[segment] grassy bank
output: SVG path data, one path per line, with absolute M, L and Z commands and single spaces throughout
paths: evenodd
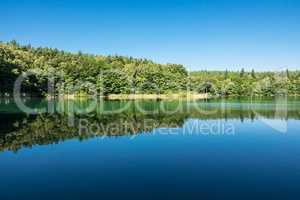
M 106 98 L 109 100 L 150 100 L 154 99 L 163 100 L 168 100 L 185 99 L 189 100 L 202 99 L 208 99 L 210 95 L 206 94 L 196 94 L 190 93 L 180 94 L 174 93 L 176 94 L 112 94 L 107 96 Z
M 102 98 L 108 100 L 175 100 L 182 99 L 189 100 L 206 99 L 210 98 L 210 95 L 206 93 L 199 94 L 197 93 L 176 93 L 172 94 L 110 94 L 105 96 L 101 96 L 98 98 Z M 66 95 L 60 96 L 57 98 L 69 99 L 88 98 L 92 97 L 91 96 L 82 94 L 78 95 L 69 94 L 71 95 Z M 48 96 L 47 98 L 53 98 L 49 96 Z

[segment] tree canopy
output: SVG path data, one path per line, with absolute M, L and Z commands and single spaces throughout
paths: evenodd
M 214 95 L 263 95 L 267 96 L 279 94 L 300 94 L 300 75 L 299 71 L 284 71 L 279 73 L 269 72 L 256 72 L 253 70 L 248 72 L 243 69 L 239 72 L 223 71 L 200 71 L 188 73 L 184 66 L 176 64 L 159 64 L 149 60 L 122 56 L 106 56 L 86 54 L 80 52 L 76 53 L 72 53 L 51 48 L 34 48 L 29 45 L 19 45 L 15 40 L 7 43 L 0 43 L 0 94 L 11 94 L 17 77 L 24 76 L 25 79 L 22 83 L 22 92 L 30 94 L 47 95 L 49 78 L 54 82 L 54 93 L 75 94 L 89 94 L 93 88 L 97 93 L 102 95 L 115 94 L 144 93 L 149 94 L 182 92 L 187 90 L 202 93 L 210 93 Z M 31 71 L 29 75 L 25 76 L 27 71 Z

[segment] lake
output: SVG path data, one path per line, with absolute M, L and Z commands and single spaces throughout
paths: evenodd
M 300 192 L 300 99 L 294 98 L 279 97 L 267 99 L 218 99 L 195 101 L 145 101 L 59 100 L 24 99 L 18 104 L 11 99 L 0 99 L 0 196 L 2 200 L 13 199 L 81 199 L 85 198 L 112 199 L 299 199 Z

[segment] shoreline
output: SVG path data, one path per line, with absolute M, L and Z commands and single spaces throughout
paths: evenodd
M 193 93 L 185 94 L 179 93 L 175 93 L 173 94 L 111 94 L 103 96 L 99 96 L 96 98 L 107 100 L 202 100 L 214 98 L 215 97 L 207 93 L 199 94 Z M 64 99 L 68 100 L 81 99 L 88 99 L 95 98 L 95 97 L 88 95 L 83 94 L 79 95 L 69 94 L 70 95 L 51 96 L 47 96 L 42 98 L 51 99 Z M 31 96 L 27 96 L 25 97 L 29 97 Z
M 211 97 L 208 93 L 204 94 L 184 94 L 176 93 L 174 94 L 111 94 L 104 96 L 99 96 L 100 99 L 109 100 L 179 100 L 199 100 L 210 99 Z M 73 99 L 71 100 L 78 99 L 87 99 L 92 97 L 88 95 L 62 95 L 64 96 L 59 96 L 55 97 L 51 96 L 48 96 L 47 99 L 51 99 L 55 98 L 62 99 Z
M 173 94 L 111 94 L 103 96 L 99 96 L 96 98 L 107 100 L 202 100 L 209 99 L 220 98 L 220 96 L 210 95 L 212 94 L 206 93 L 175 93 Z M 70 94 L 55 96 L 45 96 L 33 95 L 25 94 L 27 95 L 22 95 L 19 97 L 24 98 L 32 98 L 53 99 L 64 99 L 68 100 L 81 99 L 89 99 L 94 98 L 93 96 L 84 94 Z M 13 98 L 13 95 L 0 95 L 0 98 L 9 98 L 9 99 Z M 253 97 L 260 98 L 269 98 L 267 97 L 273 98 L 277 96 L 264 96 L 259 95 Z M 244 97 L 248 97 L 246 96 L 239 96 L 229 95 L 231 96 L 227 96 L 224 98 L 237 97 L 235 98 Z M 300 97 L 300 95 L 296 95 L 295 94 L 291 95 L 287 95 L 287 97 Z
M 184 99 L 191 100 L 204 99 L 208 99 L 210 98 L 208 94 L 110 94 L 105 97 L 105 99 L 110 100 L 169 100 Z

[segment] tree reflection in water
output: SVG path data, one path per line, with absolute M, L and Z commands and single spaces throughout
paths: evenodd
M 43 145 L 56 143 L 75 138 L 82 140 L 93 137 L 113 137 L 126 136 L 151 133 L 152 130 L 158 128 L 167 128 L 182 127 L 187 119 L 197 119 L 201 121 L 214 120 L 230 120 L 234 119 L 243 122 L 247 120 L 253 121 L 258 120 L 258 116 L 268 119 L 278 119 L 282 120 L 295 119 L 300 119 L 299 105 L 299 101 L 289 101 L 286 107 L 282 108 L 286 112 L 281 112 L 273 101 L 251 103 L 248 101 L 222 101 L 214 100 L 206 102 L 202 101 L 198 102 L 154 101 L 141 101 L 137 102 L 133 101 L 129 103 L 124 101 L 105 101 L 103 105 L 97 105 L 94 110 L 85 114 L 79 113 L 73 107 L 84 109 L 89 105 L 89 101 L 61 101 L 55 102 L 55 112 L 35 115 L 27 115 L 19 111 L 12 101 L 1 101 L 0 106 L 0 151 L 8 150 L 15 151 L 25 147 L 31 147 L 34 145 Z M 33 101 L 31 106 L 37 108 L 42 107 L 48 102 L 42 101 Z M 126 109 L 116 113 L 110 113 L 106 111 L 113 111 L 122 108 L 126 104 Z M 70 125 L 70 119 L 73 121 Z

